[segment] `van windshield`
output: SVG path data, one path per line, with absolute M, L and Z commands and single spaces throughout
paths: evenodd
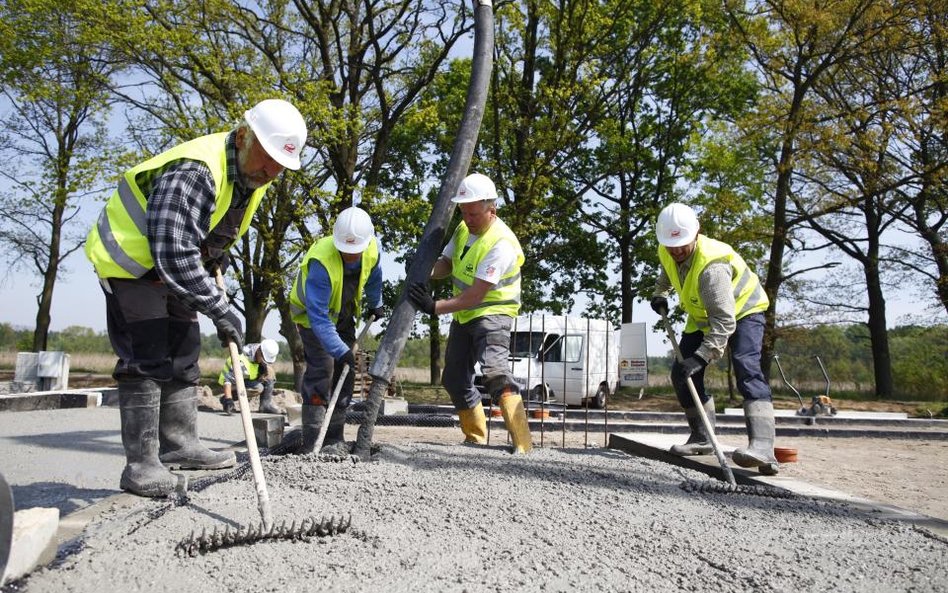
M 543 341 L 543 333 L 539 332 L 511 332 L 510 352 L 511 356 L 521 358 L 527 357 L 532 358 L 536 358 Z

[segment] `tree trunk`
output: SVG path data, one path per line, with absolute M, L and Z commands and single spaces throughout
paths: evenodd
M 293 366 L 293 381 L 294 389 L 297 393 L 301 393 L 302 378 L 306 368 L 303 344 L 296 325 L 292 320 L 289 300 L 284 292 L 274 291 L 274 299 L 281 318 L 280 327 L 280 333 L 287 341 Z
M 870 237 L 870 246 L 868 260 L 865 264 L 865 272 L 869 304 L 868 313 L 868 322 L 873 360 L 873 368 L 877 397 L 884 399 L 893 397 L 893 381 L 887 329 L 885 300 L 883 294 L 878 263 L 878 241 Z

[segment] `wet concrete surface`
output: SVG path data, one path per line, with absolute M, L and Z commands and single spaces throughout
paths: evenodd
M 348 533 L 304 542 L 276 541 L 223 549 L 193 558 L 176 554 L 175 545 L 195 531 L 255 524 L 260 520 L 252 475 L 245 467 L 222 474 L 183 505 L 128 496 L 114 496 L 123 463 L 116 409 L 102 409 L 0 415 L 0 467 L 24 498 L 64 509 L 93 502 L 94 515 L 81 540 L 81 549 L 10 589 L 34 592 L 173 591 L 469 591 L 941 591 L 948 590 L 947 541 L 906 524 L 889 521 L 839 502 L 732 495 L 692 495 L 678 488 L 683 479 L 704 479 L 703 474 L 601 448 L 542 449 L 521 457 L 510 456 L 502 446 L 473 447 L 416 441 L 386 444 L 373 463 L 326 463 L 311 457 L 267 457 L 262 464 L 276 521 L 351 514 L 352 528 Z M 210 447 L 243 440 L 238 418 L 201 413 L 199 423 Z M 45 437 L 61 424 L 65 440 Z

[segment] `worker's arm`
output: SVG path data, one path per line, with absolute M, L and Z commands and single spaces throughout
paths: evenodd
M 472 285 L 457 295 L 448 299 L 440 300 L 435 301 L 435 314 L 446 314 L 464 310 L 471 309 L 482 303 L 486 294 L 495 284 L 476 277 Z
M 200 247 L 206 237 L 215 204 L 216 188 L 209 170 L 205 164 L 195 161 L 183 160 L 171 164 L 153 180 L 146 213 L 146 232 L 157 274 L 171 292 L 189 307 L 214 319 L 222 318 L 229 308 L 226 296 L 219 292 L 203 266 Z
M 372 311 L 382 306 L 383 274 L 381 268 L 381 252 L 379 260 L 371 271 L 364 287 L 364 298 L 365 306 L 363 310 Z
M 652 294 L 653 297 L 668 297 L 672 290 L 672 285 L 664 267 L 660 265 L 659 270 L 659 274 L 656 280 L 655 287 Z
M 432 279 L 442 279 L 450 276 L 453 270 L 452 258 L 441 255 L 435 263 L 432 269 L 431 276 Z
M 736 330 L 735 303 L 732 286 L 732 269 L 730 265 L 724 262 L 715 262 L 706 266 L 699 279 L 699 292 L 707 313 L 710 327 L 705 331 L 703 340 L 696 353 L 709 363 L 722 357 L 729 338 Z
M 312 258 L 309 263 L 305 292 L 305 305 L 312 332 L 331 356 L 335 359 L 343 355 L 349 348 L 338 335 L 335 324 L 328 316 L 329 302 L 331 295 L 331 282 L 327 271 L 320 261 Z

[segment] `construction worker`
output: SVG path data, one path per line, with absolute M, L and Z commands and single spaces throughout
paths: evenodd
M 202 445 L 197 432 L 197 383 L 200 377 L 198 362 L 201 345 L 198 311 L 212 319 L 222 343 L 243 344 L 241 321 L 206 269 L 226 265 L 227 250 L 245 233 L 268 185 L 285 169 L 300 169 L 300 154 L 307 137 L 306 123 L 295 107 L 284 100 L 267 99 L 250 108 L 233 131 L 202 136 L 174 147 L 126 171 L 87 237 L 85 252 L 95 268 L 105 294 L 109 337 L 118 359 L 113 374 L 118 383 L 122 439 L 127 461 L 119 487 L 139 495 L 158 497 L 174 492 L 178 477 L 168 469 L 218 469 L 235 465 L 234 452 L 215 452 Z
M 670 452 L 683 456 L 708 454 L 714 450 L 687 385 L 687 378 L 691 377 L 710 423 L 714 427 L 715 411 L 713 399 L 704 391 L 704 370 L 708 364 L 722 357 L 726 346 L 729 350 L 738 388 L 744 399 L 743 405 L 750 446 L 734 451 L 733 460 L 742 467 L 757 467 L 762 474 L 775 475 L 779 468 L 773 452 L 775 429 L 771 390 L 760 365 L 765 312 L 770 303 L 756 275 L 730 246 L 700 234 L 700 225 L 694 210 L 679 202 L 665 207 L 658 216 L 656 230 L 661 268 L 651 303 L 652 309 L 660 315 L 668 315 L 667 294 L 673 289 L 678 293 L 680 303 L 688 317 L 680 342 L 682 361 L 673 362 L 671 378 L 679 401 L 684 409 L 691 433 L 685 444 L 672 446 Z
M 261 389 L 260 400 L 258 410 L 263 413 L 280 414 L 280 410 L 272 401 L 273 391 L 275 380 L 275 373 L 271 373 L 271 365 L 275 362 L 279 349 L 278 343 L 271 339 L 265 339 L 260 343 L 252 343 L 244 346 L 240 359 L 243 380 L 246 387 L 252 389 Z M 220 373 L 219 384 L 223 386 L 223 394 L 219 400 L 225 413 L 230 416 L 235 410 L 232 392 L 232 385 L 235 381 L 231 357 L 226 357 L 224 370 Z
M 486 420 L 480 395 L 473 383 L 475 363 L 480 363 L 486 387 L 494 402 L 499 404 L 516 453 L 526 453 L 532 449 L 531 436 L 519 388 L 511 374 L 508 361 L 511 326 L 520 309 L 520 271 L 524 257 L 519 241 L 507 225 L 497 217 L 495 202 L 498 196 L 494 183 L 485 175 L 474 173 L 464 178 L 453 201 L 458 204 L 463 219 L 432 268 L 432 279 L 453 278 L 453 297 L 445 300 L 433 300 L 426 283 L 415 283 L 409 287 L 408 296 L 419 310 L 429 315 L 454 313 L 447 344 L 442 384 L 448 392 L 458 413 L 465 443 L 486 444 Z
M 304 256 L 290 295 L 292 319 L 297 325 L 303 343 L 306 368 L 302 381 L 302 446 L 297 452 L 302 455 L 312 453 L 323 422 L 329 421 L 321 453 L 346 455 L 350 449 L 344 439 L 346 412 L 352 398 L 356 367 L 353 349 L 356 339 L 356 319 L 362 315 L 363 294 L 367 307 L 369 323 L 383 316 L 382 299 L 383 276 L 380 263 L 380 250 L 369 215 L 359 207 L 351 207 L 342 211 L 334 223 L 332 235 L 316 240 Z M 326 418 L 328 404 L 345 364 L 349 368 L 331 417 Z

